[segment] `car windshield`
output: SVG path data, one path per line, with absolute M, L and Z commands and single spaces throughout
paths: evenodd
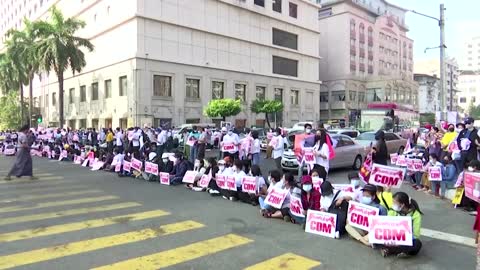
M 338 131 L 334 131 L 330 130 L 329 132 L 328 130 L 328 133 L 333 134 L 338 134 Z
M 373 141 L 375 140 L 375 133 L 365 132 L 367 133 L 363 133 L 359 135 L 356 139 L 358 140 L 362 140 Z

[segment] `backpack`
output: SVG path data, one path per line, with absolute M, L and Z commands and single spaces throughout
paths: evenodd
M 347 218 L 348 202 L 345 200 L 343 200 L 339 207 L 335 203 L 338 196 L 341 191 L 337 191 L 328 210 L 329 213 L 336 214 L 337 218 L 336 231 L 338 231 L 340 235 L 343 235 L 346 231 L 345 227 L 347 222 Z

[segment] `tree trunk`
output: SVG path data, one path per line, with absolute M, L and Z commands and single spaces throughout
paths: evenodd
M 265 117 L 267 122 L 268 127 L 271 128 L 271 125 L 269 120 L 268 113 L 265 113 Z
M 33 103 L 33 84 L 32 86 L 33 80 L 33 74 L 29 74 L 29 109 L 28 122 L 30 127 L 32 125 L 32 121 Z
M 23 104 L 24 100 L 23 85 L 23 84 L 20 83 L 20 105 L 21 121 L 21 125 L 24 125 L 25 124 L 24 113 L 24 108 Z
M 59 92 L 59 124 L 60 128 L 63 128 L 64 126 L 64 94 L 63 90 L 64 80 L 64 76 L 63 72 L 59 72 L 58 74 Z

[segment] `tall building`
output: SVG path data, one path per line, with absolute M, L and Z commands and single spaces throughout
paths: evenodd
M 26 17 L 32 20 L 49 18 L 48 8 L 55 4 L 67 17 L 74 16 L 85 21 L 87 26 L 77 34 L 90 40 L 95 46 L 94 52 L 86 54 L 87 65 L 80 74 L 65 74 L 65 112 L 66 124 L 71 127 L 123 127 L 147 124 L 156 126 L 213 121 L 203 115 L 203 109 L 211 99 L 234 98 L 242 100 L 243 110 L 238 116 L 226 119 L 239 126 L 262 125 L 265 115 L 250 113 L 250 103 L 257 98 L 275 99 L 284 102 L 284 110 L 279 120 L 286 126 L 301 120 L 313 121 L 318 119 L 320 83 L 319 79 L 318 28 L 318 5 L 308 0 L 135 0 L 124 1 L 104 0 L 35 0 L 23 1 L 1 0 L 1 35 L 12 27 L 22 28 L 21 18 Z M 54 72 L 37 77 L 34 83 L 35 103 L 40 108 L 47 124 L 53 126 L 58 125 L 58 84 Z
M 479 71 L 480 69 L 480 36 L 470 37 L 467 41 L 464 42 L 463 47 L 461 63 L 460 68 L 463 70 L 468 70 Z
M 458 64 L 455 58 L 447 57 L 445 62 L 446 74 L 446 82 L 447 88 L 445 92 L 446 97 L 445 102 L 447 112 L 448 111 L 456 111 L 459 109 L 458 96 L 459 89 L 458 84 L 459 76 L 460 72 Z M 430 59 L 416 62 L 414 67 L 415 73 L 425 74 L 430 75 L 434 75 L 440 78 L 440 59 Z
M 319 26 L 320 32 L 319 51 L 322 58 L 320 62 L 320 78 L 323 82 L 320 97 L 321 118 L 325 120 L 329 119 L 354 123 L 361 109 L 366 108 L 369 103 L 396 103 L 408 108 L 416 110 L 418 86 L 413 78 L 413 40 L 407 37 L 408 28 L 405 23 L 405 9 L 391 4 L 383 0 L 369 0 L 365 1 L 355 0 L 342 1 L 338 0 L 321 0 L 322 8 L 319 12 Z
M 468 113 L 468 110 L 471 105 L 477 106 L 480 105 L 480 71 L 461 71 L 459 78 L 459 85 L 458 87 L 460 91 L 458 95 L 459 95 L 459 105 L 464 113 Z
M 435 114 L 439 110 L 441 101 L 440 100 L 440 79 L 436 75 L 420 74 L 414 74 L 415 81 L 419 84 L 418 95 L 418 108 L 420 114 Z

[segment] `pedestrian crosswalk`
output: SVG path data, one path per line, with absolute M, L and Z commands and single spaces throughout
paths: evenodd
M 38 264 L 53 263 L 61 259 L 62 268 L 79 269 L 75 262 L 75 257 L 87 254 L 106 254 L 99 260 L 88 262 L 86 268 L 97 269 L 129 269 L 173 269 L 177 266 L 212 256 L 228 256 L 230 251 L 244 252 L 243 248 L 253 248 L 256 240 L 251 237 L 235 233 L 216 232 L 212 235 L 204 233 L 207 225 L 189 218 L 179 218 L 173 213 L 159 209 L 147 209 L 138 202 L 122 200 L 119 196 L 106 193 L 101 189 L 66 181 L 63 177 L 45 174 L 32 188 L 21 188 L 27 180 L 11 181 L 0 190 L 0 269 L 8 269 L 18 267 L 25 269 L 37 269 Z M 271 269 L 298 270 L 316 269 L 322 263 L 296 254 L 282 252 L 271 258 L 259 258 L 262 260 L 250 260 L 244 265 L 240 266 L 227 260 L 231 265 L 221 265 L 230 269 L 267 270 Z M 131 256 L 129 252 L 118 256 L 109 256 L 111 250 L 127 249 L 138 244 L 152 241 L 158 244 L 149 249 L 136 251 Z M 59 181 L 53 186 L 38 186 L 52 181 Z M 54 180 L 42 180 L 51 176 Z M 163 241 L 169 242 L 164 248 Z M 28 240 L 28 244 L 21 244 Z M 178 242 L 174 239 L 183 239 Z

